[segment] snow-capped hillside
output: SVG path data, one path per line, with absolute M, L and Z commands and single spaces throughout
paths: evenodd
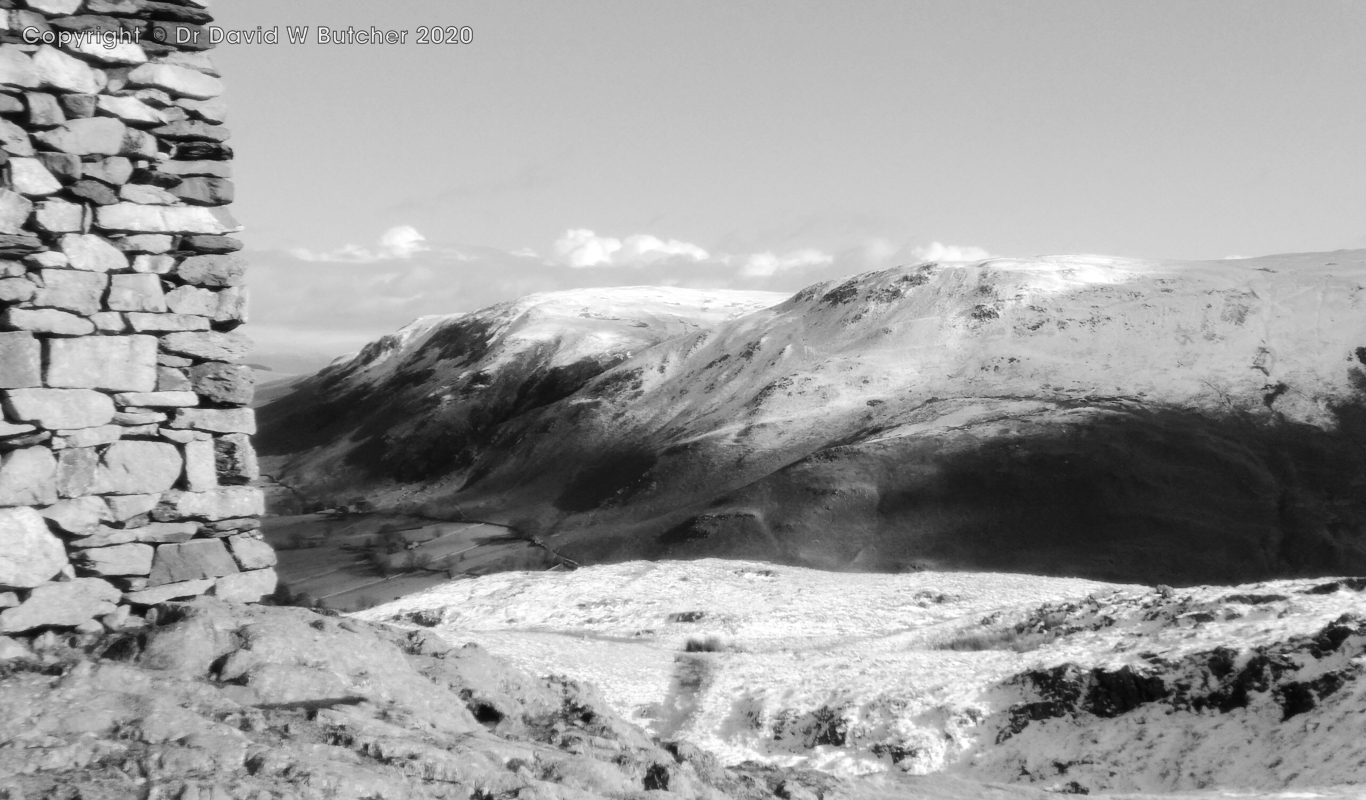
M 640 340 L 592 355 L 598 339 L 575 333 L 554 344 L 516 347 L 511 358 L 493 357 L 518 306 L 504 306 L 370 348 L 350 365 L 324 373 L 312 386 L 325 418 L 349 420 L 317 430 L 352 441 L 291 440 L 292 428 L 318 410 L 302 395 L 264 409 L 267 448 L 288 455 L 286 476 L 306 489 L 335 488 L 336 458 L 400 480 L 434 516 L 462 513 L 509 524 L 581 562 L 720 555 L 846 569 L 974 568 L 1170 583 L 1235 582 L 1289 575 L 1366 571 L 1366 371 L 1366 250 L 1212 262 L 1146 262 L 1097 257 L 1058 257 L 902 267 L 810 287 L 778 305 L 756 302 L 747 314 L 713 314 L 708 324 L 649 327 Z M 575 342 L 574 358 L 555 361 L 552 352 Z
M 357 615 L 363 618 L 432 628 L 453 643 L 476 642 L 535 674 L 563 674 L 599 685 L 616 710 L 662 738 L 688 740 L 734 764 L 750 759 L 852 775 L 879 772 L 943 775 L 1067 791 L 1159 792 L 1209 790 L 1301 793 L 1284 796 L 1345 796 L 1366 783 L 1366 741 L 1360 725 L 1366 710 L 1366 579 L 1280 581 L 1248 586 L 1169 589 L 990 573 L 842 574 L 760 563 L 708 559 L 690 562 L 628 563 L 561 573 L 508 573 L 452 583 Z M 687 643 L 710 640 L 705 652 L 685 652 Z
M 655 287 L 629 287 L 536 294 L 468 314 L 425 317 L 366 346 L 360 353 L 319 373 L 289 395 L 260 409 L 262 454 L 266 456 L 289 454 L 277 476 L 316 492 L 373 494 L 377 489 L 440 478 L 468 466 L 482 442 L 500 423 L 569 395 L 604 370 L 657 343 L 778 302 L 785 296 L 766 292 L 707 292 Z

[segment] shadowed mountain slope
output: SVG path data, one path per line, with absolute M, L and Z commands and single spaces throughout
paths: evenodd
M 1149 262 L 1082 256 L 906 266 L 810 287 L 780 304 L 670 332 L 636 348 L 597 351 L 593 336 L 568 337 L 574 356 L 549 355 L 562 343 L 546 342 L 503 361 L 486 357 L 514 303 L 467 317 L 438 331 L 419 322 L 262 411 L 267 452 L 288 454 L 284 478 L 309 491 L 364 487 L 360 472 L 398 480 L 381 500 L 421 501 L 429 514 L 467 513 L 511 524 L 579 561 L 715 556 L 755 558 L 839 569 L 979 568 L 1170 583 L 1231 582 L 1285 575 L 1366 571 L 1366 371 L 1366 252 L 1352 251 L 1217 262 Z M 306 439 L 294 423 L 307 415 L 330 420 Z M 456 365 L 439 377 L 434 365 L 444 357 Z

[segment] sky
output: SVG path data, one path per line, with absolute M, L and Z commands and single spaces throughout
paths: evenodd
M 215 25 L 225 33 L 278 29 L 277 44 L 224 43 L 210 52 L 228 86 L 238 199 L 234 206 L 252 267 L 253 334 L 261 352 L 339 356 L 422 315 L 469 311 L 534 292 L 585 286 L 647 284 L 795 291 L 816 281 L 922 260 L 1087 252 L 1144 258 L 1206 259 L 1366 247 L 1366 4 L 1355 0 L 1058 1 L 583 0 L 535 3 L 522 0 L 235 0 L 214 3 Z M 321 42 L 319 28 L 407 32 L 399 43 Z M 465 43 L 419 43 L 423 27 L 464 34 Z M 289 43 L 289 26 L 309 26 L 305 42 Z

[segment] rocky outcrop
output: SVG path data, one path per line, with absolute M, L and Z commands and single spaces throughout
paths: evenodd
M 157 607 L 151 622 L 131 617 L 118 633 L 0 638 L 0 796 L 43 797 L 58 792 L 83 796 L 219 797 L 380 798 L 548 798 L 648 797 L 698 800 L 859 797 L 855 783 L 810 773 L 723 768 L 715 758 L 684 742 L 659 743 L 615 714 L 594 687 L 564 678 L 531 676 L 473 645 L 454 647 L 427 630 L 404 630 L 294 609 L 235 605 L 205 598 Z
M 176 32 L 201 29 L 211 18 L 196 1 L 50 2 L 0 3 L 0 324 L 0 594 L 15 598 L 0 624 L 5 631 L 97 624 L 119 605 L 142 607 L 160 597 L 212 592 L 252 601 L 274 589 L 273 561 L 255 532 L 261 494 L 247 484 L 258 476 L 252 445 L 251 371 L 238 363 L 250 342 L 234 330 L 246 321 L 245 263 L 235 253 L 242 245 L 227 235 L 240 229 L 224 206 L 232 200 L 231 157 L 218 73 L 200 45 Z M 239 545 L 219 540 L 229 527 Z

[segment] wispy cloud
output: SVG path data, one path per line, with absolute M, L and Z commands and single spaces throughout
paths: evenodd
M 921 261 L 979 261 L 992 258 L 992 254 L 982 248 L 974 246 L 948 245 L 935 241 L 928 246 L 916 247 L 911 252 L 915 259 Z
M 766 251 L 749 255 L 737 260 L 741 265 L 741 274 L 747 277 L 770 277 L 782 272 L 829 265 L 835 260 L 831 255 L 815 249 L 809 248 L 792 251 L 781 255 Z
M 666 241 L 649 234 L 634 234 L 621 239 L 598 235 L 590 229 L 572 229 L 565 232 L 552 246 L 554 261 L 573 268 L 588 268 L 610 266 L 645 266 L 663 260 L 680 259 L 698 262 L 711 258 L 706 250 L 694 244 L 671 239 Z
M 294 257 L 304 261 L 325 262 L 365 263 L 402 259 L 409 259 L 415 255 L 430 249 L 426 244 L 426 238 L 411 225 L 399 225 L 384 231 L 375 247 L 347 244 L 330 251 L 317 251 L 304 248 L 294 248 L 289 251 Z

